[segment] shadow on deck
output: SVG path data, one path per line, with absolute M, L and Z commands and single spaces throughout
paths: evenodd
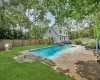
M 86 62 L 82 61 L 78 61 L 77 64 L 76 62 L 77 68 L 76 70 L 79 75 L 84 78 L 90 80 L 100 80 L 100 61 L 96 61 L 90 60 Z

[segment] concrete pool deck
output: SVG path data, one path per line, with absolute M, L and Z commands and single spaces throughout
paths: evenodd
M 70 75 L 72 76 L 77 80 L 100 80 L 100 76 L 99 78 L 100 74 L 100 64 L 96 62 L 98 61 L 97 60 L 96 56 L 93 55 L 93 51 L 87 50 L 83 47 L 85 46 L 76 45 L 78 46 L 72 48 L 72 50 L 64 54 L 63 54 L 55 59 L 53 60 L 56 64 L 57 65 L 61 68 L 65 69 L 69 69 L 69 73 L 65 73 Z

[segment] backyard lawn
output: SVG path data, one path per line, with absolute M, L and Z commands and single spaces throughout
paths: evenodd
M 41 63 L 37 62 L 31 63 L 18 63 L 12 58 L 15 56 L 20 54 L 20 50 L 21 51 L 29 49 L 44 47 L 49 46 L 47 45 L 36 45 L 32 46 L 27 46 L 19 47 L 15 47 L 11 50 L 7 51 L 1 51 L 0 54 L 0 80 L 73 80 L 71 77 L 67 76 L 63 75 L 65 74 L 59 73 L 57 72 L 50 67 Z

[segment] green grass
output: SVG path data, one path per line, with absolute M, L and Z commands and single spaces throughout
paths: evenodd
M 36 48 L 45 47 L 49 45 L 35 45 L 33 46 L 27 46 L 19 47 L 15 47 L 11 50 L 7 51 L 1 51 L 0 54 L 0 80 L 73 80 L 71 77 L 67 76 L 63 75 L 65 74 L 59 73 L 57 72 L 50 67 L 41 63 L 37 62 L 31 63 L 18 63 L 12 58 L 15 56 L 20 54 L 20 51 L 31 49 Z

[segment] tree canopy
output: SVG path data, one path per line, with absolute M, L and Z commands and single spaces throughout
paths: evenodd
M 33 28 L 31 27 L 37 26 L 37 25 L 41 27 L 48 26 L 50 22 L 51 21 L 46 18 L 46 15 L 49 11 L 55 18 L 55 25 L 57 25 L 61 27 L 62 26 L 66 27 L 67 24 L 68 26 L 68 24 L 67 19 L 70 18 L 70 20 L 73 19 L 81 23 L 84 19 L 86 19 L 87 16 L 95 15 L 94 18 L 95 16 L 99 17 L 99 15 L 98 15 L 100 11 L 100 1 L 98 0 L 0 0 L 0 28 L 11 28 L 16 29 L 14 28 L 20 26 L 20 30 L 22 30 L 22 28 L 24 28 L 30 30 Z M 96 18 L 94 19 L 93 20 L 95 27 L 95 33 L 97 32 L 99 31 L 97 31 L 99 26 L 100 26 L 98 21 L 100 21 L 100 20 Z M 67 28 L 71 28 L 72 26 L 69 27 L 67 26 Z M 31 17 L 32 19 L 32 20 L 30 19 Z M 27 16 L 26 14 L 27 12 Z M 95 35 L 97 35 L 96 33 Z M 91 20 L 90 21 L 91 23 Z

